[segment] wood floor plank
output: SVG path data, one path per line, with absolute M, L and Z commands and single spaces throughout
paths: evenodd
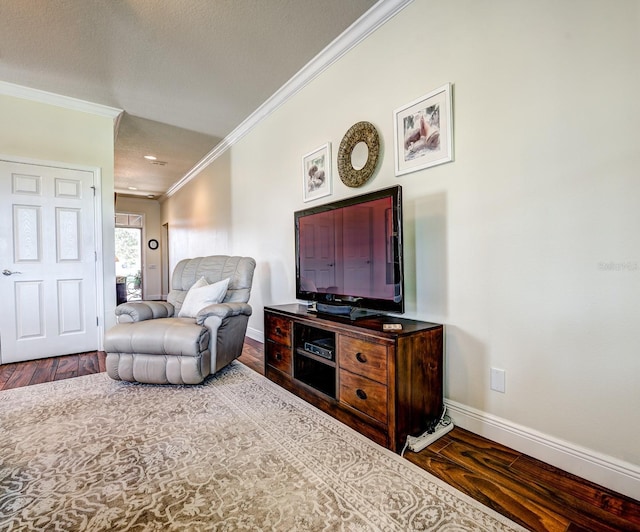
M 98 351 L 97 354 L 98 360 L 98 364 L 99 372 L 106 372 L 106 352 L 102 351 Z
M 490 508 L 535 532 L 565 532 L 571 522 L 560 513 L 553 512 L 541 504 L 523 497 L 506 486 L 502 485 L 500 476 L 494 479 L 474 470 L 473 467 L 466 467 L 438 453 L 431 453 L 428 448 L 418 453 L 405 453 L 405 458 L 478 501 L 484 504 Z
M 591 529 L 588 529 L 574 523 L 571 523 L 567 530 L 567 532 L 597 532 Z
M 78 375 L 79 360 L 78 356 L 70 355 L 60 357 L 58 366 L 56 371 L 55 380 L 62 380 L 74 377 Z
M 30 382 L 30 385 L 34 384 L 38 384 L 54 380 L 56 371 L 59 361 L 58 357 L 51 357 L 38 360 L 35 362 L 36 366 L 33 376 Z
M 519 452 L 475 434 L 459 427 L 455 427 L 454 431 L 447 434 L 453 442 L 458 442 L 478 450 L 482 450 L 487 456 L 492 458 L 493 461 L 498 462 L 505 467 L 510 466 L 517 458 L 521 456 Z
M 3 388 L 4 389 L 8 389 L 26 386 L 29 385 L 36 368 L 36 364 L 32 361 L 27 361 L 20 364 L 7 380 Z
M 0 390 L 4 389 L 6 383 L 9 379 L 15 370 L 17 365 L 12 363 L 10 364 L 5 364 L 0 366 Z
M 97 352 L 89 352 L 87 353 L 82 353 L 78 355 L 78 376 L 83 376 L 92 374 L 100 372 L 98 359 Z
M 539 483 L 534 480 L 524 482 L 521 476 L 498 460 L 484 449 L 477 449 L 460 441 L 456 441 L 438 453 L 459 465 L 480 473 L 508 491 L 512 498 L 510 502 L 517 504 L 516 499 L 525 500 L 542 506 L 552 514 L 565 515 L 573 522 L 582 526 L 603 532 L 617 532 L 630 525 L 627 520 L 622 520 L 617 516 L 610 514 L 565 492 L 560 488 Z
M 445 447 L 454 441 L 456 441 L 452 437 L 458 429 L 454 427 L 453 431 L 446 434 L 427 447 L 429 452 L 437 453 Z
M 597 484 L 587 481 L 569 473 L 565 472 L 529 456 L 522 455 L 512 465 L 512 471 L 517 472 L 519 477 L 535 482 L 542 482 L 556 486 L 559 492 L 581 500 L 616 516 L 632 522 L 640 526 L 640 505 L 629 497 L 625 497 Z
M 245 364 L 246 366 L 260 374 L 264 375 L 265 368 L 264 367 L 264 357 L 263 344 L 253 339 L 247 338 L 244 345 L 242 354 L 239 358 L 239 361 Z

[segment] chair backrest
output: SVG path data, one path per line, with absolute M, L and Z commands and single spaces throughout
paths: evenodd
M 236 302 L 247 303 L 249 299 L 252 285 L 252 279 L 256 264 L 254 258 L 248 257 L 217 255 L 216 256 L 200 257 L 182 260 L 176 266 L 172 275 L 171 290 L 167 299 L 179 311 L 188 291 L 196 281 L 203 277 L 211 284 L 229 278 L 229 285 L 224 302 Z

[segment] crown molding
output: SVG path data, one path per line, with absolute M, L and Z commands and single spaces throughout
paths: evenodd
M 10 83 L 2 81 L 0 81 L 0 94 L 38 102 L 68 109 L 92 114 L 112 119 L 116 124 L 123 110 L 74 98 Z
M 160 199 L 166 199 L 178 191 L 255 127 L 324 71 L 381 26 L 412 2 L 414 0 L 380 0 L 308 63 L 206 155 L 184 176 L 167 190 L 166 194 Z

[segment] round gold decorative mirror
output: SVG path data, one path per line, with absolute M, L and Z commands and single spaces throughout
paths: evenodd
M 375 126 L 368 122 L 364 121 L 355 124 L 346 132 L 340 144 L 337 157 L 337 165 L 340 178 L 344 184 L 350 187 L 358 187 L 364 184 L 372 175 L 376 167 L 379 155 L 379 137 Z

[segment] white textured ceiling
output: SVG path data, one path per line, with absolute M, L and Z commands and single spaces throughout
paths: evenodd
M 376 0 L 0 0 L 0 80 L 126 110 L 116 145 L 116 190 L 126 193 L 131 185 L 139 189 L 135 194 L 160 194 L 181 177 L 211 149 L 374 4 Z M 167 164 L 162 166 L 141 162 L 141 156 L 151 151 Z

